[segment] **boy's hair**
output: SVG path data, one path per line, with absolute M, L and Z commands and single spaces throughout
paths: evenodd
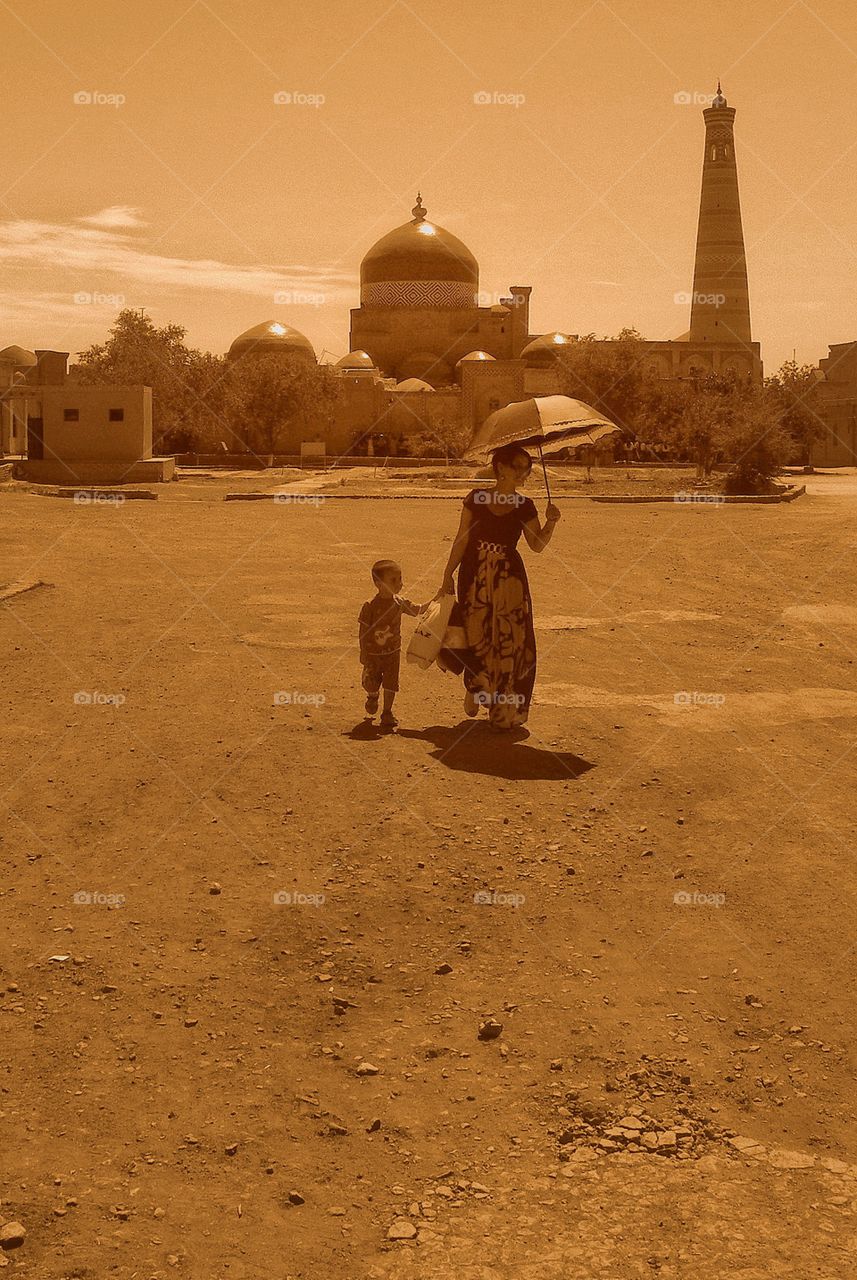
M 372 567 L 371 572 L 373 581 L 377 586 L 381 581 L 385 574 L 392 570 L 401 570 L 400 564 L 390 559 L 383 559 L 375 562 Z

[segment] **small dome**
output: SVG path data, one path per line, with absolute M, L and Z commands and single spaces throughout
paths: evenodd
M 491 306 L 489 310 L 492 314 L 503 315 L 510 315 L 510 308 L 500 303 L 498 303 Z
M 466 362 L 475 362 L 494 361 L 496 357 L 482 350 L 474 350 L 464 355 L 457 361 L 456 366 L 457 367 Z
M 237 337 L 229 347 L 228 358 L 234 359 L 248 355 L 291 355 L 316 363 L 315 352 L 309 340 L 295 328 L 277 321 L 267 321 L 249 329 Z
M 399 392 L 430 392 L 435 389 L 428 383 L 421 379 L 414 377 L 410 377 L 397 384 L 395 390 Z
M 12 345 L 0 351 L 0 362 L 12 364 L 20 368 L 29 368 L 37 366 L 38 362 L 35 353 L 16 345 Z
M 426 211 L 418 194 L 413 219 L 385 235 L 364 256 L 360 271 L 362 305 L 389 307 L 472 307 L 478 287 L 478 264 L 470 250 L 452 233 L 426 219 Z
M 541 336 L 531 341 L 522 351 L 520 357 L 530 365 L 538 366 L 551 363 L 571 342 L 570 338 L 566 335 L 558 332 L 553 332 Z
M 343 370 L 371 370 L 376 367 L 375 363 L 367 352 L 362 350 L 356 350 L 350 352 L 338 360 L 335 364 L 335 368 Z

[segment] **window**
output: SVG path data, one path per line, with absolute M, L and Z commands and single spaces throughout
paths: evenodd
M 109 422 L 124 422 L 124 408 L 111 408 L 109 411 Z
M 76 408 L 65 408 L 63 414 L 64 422 L 79 422 L 79 410 Z

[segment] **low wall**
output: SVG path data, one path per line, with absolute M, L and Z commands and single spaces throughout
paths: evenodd
M 53 459 L 29 459 L 15 465 L 15 477 L 34 483 L 70 487 L 77 487 L 124 484 L 159 483 L 172 480 L 175 475 L 175 457 L 169 456 L 139 460 L 131 463 L 111 461 L 77 461 L 66 463 Z

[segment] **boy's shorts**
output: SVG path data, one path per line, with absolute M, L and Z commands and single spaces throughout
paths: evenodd
M 388 654 L 371 656 L 364 665 L 362 683 L 364 690 L 369 693 L 377 693 L 381 688 L 390 692 L 398 692 L 399 685 L 400 651 Z

